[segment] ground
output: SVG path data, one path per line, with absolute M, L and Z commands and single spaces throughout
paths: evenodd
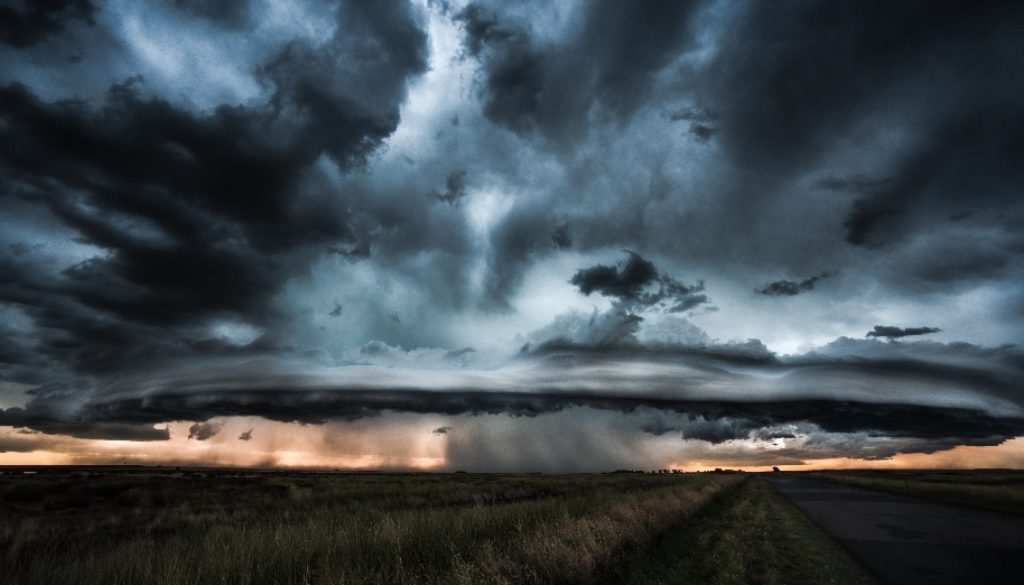
M 862 583 L 870 581 L 860 564 L 760 475 L 744 473 L 544 475 L 316 473 L 130 467 L 5 469 L 0 477 L 0 572 L 9 584 L 43 584 L 312 583 Z

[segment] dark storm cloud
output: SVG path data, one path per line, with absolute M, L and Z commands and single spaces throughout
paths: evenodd
M 238 350 L 243 344 L 219 341 L 205 329 L 217 320 L 237 321 L 252 327 L 272 330 L 278 314 L 269 302 L 291 276 L 302 273 L 312 261 L 330 250 L 359 258 L 369 252 L 369 237 L 362 219 L 342 200 L 320 194 L 314 167 L 320 157 L 328 157 L 344 170 L 360 168 L 396 127 L 407 81 L 425 69 L 425 39 L 403 3 L 341 5 L 338 30 L 329 42 L 313 47 L 297 41 L 280 49 L 256 73 L 271 91 L 268 103 L 218 107 L 200 113 L 149 94 L 145 80 L 137 78 L 113 85 L 98 106 L 81 101 L 45 101 L 24 85 L 13 83 L 0 88 L 0 160 L 5 210 L 45 209 L 55 238 L 68 238 L 97 250 L 93 257 L 56 272 L 44 254 L 26 255 L 7 250 L 0 259 L 6 276 L 0 280 L 0 300 L 18 307 L 32 319 L 38 331 L 33 351 L 74 373 L 102 374 L 193 354 L 208 356 Z M 254 351 L 273 350 L 275 343 L 268 336 L 247 344 Z M 361 42 L 375 45 L 372 53 L 353 50 Z M 225 3 L 206 6 L 219 14 L 229 9 Z
M 689 310 L 708 301 L 707 295 L 699 294 L 704 288 L 704 282 L 699 282 L 694 285 L 686 285 L 672 277 L 659 272 L 653 263 L 634 252 L 627 251 L 628 257 L 624 265 L 617 266 L 605 265 L 598 265 L 578 270 L 569 281 L 584 295 L 589 295 L 595 292 L 618 300 L 627 309 L 662 306 L 669 312 L 681 312 Z
M 322 423 L 331 420 L 355 420 L 395 411 L 448 416 L 494 414 L 532 417 L 580 408 L 620 412 L 657 411 L 687 415 L 692 422 L 670 428 L 642 427 L 652 435 L 681 430 L 682 437 L 718 443 L 730 440 L 756 438 L 763 440 L 787 436 L 789 432 L 764 430 L 788 424 L 810 423 L 824 433 L 865 433 L 876 436 L 919 439 L 918 448 L 937 450 L 959 444 L 993 445 L 1024 433 L 1024 418 L 995 416 L 978 409 L 902 404 L 874 404 L 849 401 L 815 400 L 775 402 L 742 401 L 736 402 L 692 401 L 573 392 L 501 392 L 455 391 L 438 392 L 373 390 L 317 392 L 280 390 L 260 392 L 227 392 L 205 397 L 202 402 L 207 414 L 219 416 L 255 416 L 286 422 Z M 166 395 L 143 402 L 136 400 L 105 404 L 95 415 L 140 420 L 139 428 L 152 421 L 195 415 L 194 397 Z M 168 438 L 165 430 L 147 435 L 108 432 L 102 423 L 81 426 L 81 433 L 69 425 L 39 424 L 39 431 L 83 437 L 147 440 Z M 220 427 L 199 423 L 190 428 L 190 436 L 202 440 L 213 436 Z M 0 415 L 1 424 L 20 426 L 18 415 L 9 411 Z
M 791 403 L 780 407 L 757 405 L 751 409 L 697 408 L 687 411 L 670 423 L 659 419 L 641 426 L 643 431 L 658 436 L 677 432 L 684 439 L 698 440 L 717 445 L 731 441 L 751 439 L 765 441 L 806 437 L 813 443 L 829 444 L 845 441 L 845 437 L 860 435 L 866 441 L 872 437 L 885 437 L 893 441 L 880 449 L 868 445 L 868 454 L 851 446 L 836 448 L 827 454 L 816 453 L 815 457 L 828 456 L 869 455 L 872 450 L 875 456 L 888 457 L 899 452 L 933 452 L 961 445 L 991 446 L 999 444 L 1015 435 L 1024 421 L 1012 418 L 990 418 L 981 412 L 964 409 L 921 408 L 902 405 L 885 405 L 872 407 L 864 404 L 840 403 L 829 404 Z M 832 407 L 836 410 L 835 418 L 824 411 Z M 951 426 L 939 429 L 928 429 L 935 424 Z
M 974 342 L 996 344 L 1019 339 L 1020 307 L 1003 301 L 1021 290 L 1024 169 L 1010 154 L 1024 149 L 1024 75 L 1018 63 L 1024 8 L 1014 3 L 785 2 L 768 5 L 713 2 L 473 3 L 460 10 L 394 2 L 340 2 L 332 27 L 319 25 L 334 5 L 271 23 L 251 2 L 166 0 L 161 6 L 46 2 L 0 10 L 0 226 L 0 380 L 29 396 L 25 407 L 0 411 L 0 424 L 93 438 L 168 439 L 163 423 L 240 416 L 315 423 L 403 412 L 449 415 L 565 415 L 584 429 L 594 413 L 664 413 L 649 429 L 719 445 L 734 439 L 771 440 L 799 434 L 812 454 L 885 456 L 902 448 L 926 452 L 959 444 L 993 444 L 1020 433 L 1024 359 L 1018 347 L 841 338 L 810 353 L 784 357 L 769 350 L 923 314 L 959 339 L 957 320 L 972 320 Z M 749 277 L 795 275 L 754 289 L 765 296 L 790 296 L 814 289 L 832 265 L 844 271 L 825 294 L 801 296 L 808 322 L 728 306 L 763 282 Z M 561 313 L 563 307 L 534 307 L 566 291 L 519 290 L 551 276 L 584 294 L 606 297 L 613 307 L 603 312 L 563 314 L 542 330 L 509 341 L 518 324 Z M 709 295 L 725 302 L 710 333 L 739 341 L 719 342 L 678 315 L 709 307 Z M 76 65 L 65 64 L 72 36 L 89 33 L 107 43 Z M 209 78 L 174 72 L 193 66 L 230 85 L 233 70 L 252 88 L 218 94 Z M 128 24 L 136 19 L 154 39 L 186 39 L 151 56 Z M 622 246 L 644 251 L 615 264 L 597 263 Z M 708 279 L 690 285 L 674 277 L 682 267 Z M 667 323 L 685 324 L 662 339 L 654 334 Z M 428 75 L 410 99 L 406 87 L 423 73 Z M 461 421 L 445 442 L 467 437 Z M 210 43 L 190 43 L 199 30 Z
M 973 80 L 1008 71 L 1014 60 L 1009 51 L 1022 8 L 1014 3 L 997 2 L 974 8 L 957 2 L 908 2 L 895 5 L 889 2 L 871 1 L 845 5 L 827 2 L 789 2 L 777 6 L 749 5 L 738 11 L 723 39 L 713 88 L 722 90 L 712 102 L 724 125 L 723 129 L 735 154 L 752 163 L 777 163 L 787 167 L 815 156 L 814 150 L 866 112 L 888 87 L 899 86 L 906 71 L 920 67 L 918 79 L 937 81 L 948 75 L 969 73 Z M 980 88 L 957 87 L 957 91 L 987 92 L 994 82 L 986 80 Z
M 877 137 L 895 113 L 903 119 L 895 121 L 910 137 L 905 147 L 892 153 L 879 176 L 857 174 L 867 161 L 878 160 L 868 152 L 848 157 L 849 176 L 819 180 L 818 187 L 856 195 L 842 224 L 845 242 L 854 246 L 875 247 L 912 238 L 942 217 L 955 213 L 968 198 L 996 206 L 1008 205 L 1024 186 L 1024 176 L 1005 154 L 1024 146 L 1023 111 L 1011 96 L 1024 89 L 1024 78 L 1016 65 L 1023 10 L 1018 3 L 997 2 L 975 7 L 956 2 L 871 2 L 848 4 L 821 2 L 790 2 L 772 6 L 753 4 L 740 9 L 728 21 L 715 62 L 702 76 L 697 93 L 720 114 L 719 138 L 731 157 L 748 169 L 761 169 L 770 180 L 786 181 L 816 167 L 851 133 L 870 128 Z
M 569 159 L 582 150 L 608 166 L 611 178 L 623 174 L 608 146 L 588 136 L 588 132 L 611 132 L 634 115 L 658 111 L 663 119 L 691 124 L 696 139 L 712 139 L 706 175 L 720 175 L 684 192 L 669 180 L 664 192 L 649 192 L 630 184 L 620 193 L 584 179 L 574 188 L 599 191 L 573 210 L 573 249 L 584 251 L 641 241 L 655 243 L 645 251 L 697 256 L 742 265 L 757 262 L 798 274 L 824 262 L 842 262 L 846 237 L 871 245 L 913 239 L 958 198 L 968 196 L 953 182 L 935 178 L 936 193 L 903 199 L 910 163 L 940 140 L 943 126 L 956 126 L 959 112 L 993 111 L 1012 115 L 1016 109 L 993 79 L 1019 79 L 1007 54 L 1007 8 L 995 6 L 974 12 L 952 5 L 971 25 L 964 31 L 954 26 L 960 16 L 947 17 L 916 5 L 792 3 L 777 8 L 679 3 L 673 16 L 642 6 L 615 17 L 623 29 L 590 37 L 613 12 L 599 3 L 583 7 L 554 29 L 497 5 L 472 4 L 461 15 L 466 53 L 481 63 L 480 102 L 487 119 L 529 138 L 542 135 L 560 155 Z M 621 75 L 624 94 L 584 91 L 610 62 L 588 43 L 596 36 L 608 47 L 627 40 L 632 23 L 656 21 L 658 31 L 620 54 L 638 55 L 639 84 Z M 881 151 L 848 151 L 855 131 L 874 136 L 892 127 L 897 111 L 906 122 L 900 128 L 909 138 L 880 164 Z M 800 237 L 792 225 L 769 228 L 777 217 L 792 218 L 799 213 L 821 228 L 810 254 L 793 255 Z M 848 209 L 845 217 L 827 210 L 824 202 L 801 200 L 791 192 L 812 177 L 834 177 L 820 186 L 837 193 L 829 206 Z M 914 270 L 891 280 L 916 281 L 938 288 L 940 271 L 915 249 Z M 982 275 L 962 273 L 961 282 L 1002 275 L 1012 255 L 993 251 L 980 265 L 992 267 Z M 496 264 L 513 275 L 500 278 L 498 288 L 513 289 L 529 261 Z M 500 257 L 515 258 L 523 240 L 512 238 L 496 241 Z M 971 167 L 946 163 L 936 173 L 967 173 Z M 955 81 L 962 74 L 978 80 L 977 94 Z M 1003 189 L 1003 171 L 994 168 L 993 179 L 979 178 Z M 603 175 L 597 168 L 570 168 L 570 173 Z M 716 193 L 714 203 L 701 205 L 701 190 Z M 880 278 L 878 266 L 863 266 L 869 280 Z M 751 224 L 759 225 L 744 237 L 730 237 Z M 590 204 L 602 210 L 589 218 L 583 211 Z M 980 149 L 995 152 L 1000 139 Z M 684 150 L 676 160 L 694 163 Z M 998 133 L 1012 136 L 1014 124 Z M 980 68 L 969 55 L 982 55 Z M 707 47 L 695 41 L 703 33 Z M 818 92 L 807 96 L 804 84 Z M 660 226 L 654 213 L 667 218 Z M 829 32 L 820 35 L 819 20 Z M 942 90 L 953 83 L 957 92 Z M 643 143 L 643 135 L 628 138 Z
M 24 48 L 35 44 L 47 36 L 60 33 L 68 21 L 77 20 L 92 24 L 95 11 L 93 3 L 88 0 L 15 0 L 0 7 L 0 43 L 5 43 L 18 48 Z
M 904 208 L 898 204 L 882 199 L 861 198 L 854 201 L 849 215 L 842 225 L 847 229 L 846 242 L 855 245 L 864 245 L 868 243 L 869 237 L 884 220 L 894 218 L 905 212 Z
M 202 422 L 200 423 L 195 423 L 189 427 L 188 440 L 194 439 L 200 441 L 204 441 L 209 439 L 216 435 L 221 429 L 221 423 Z
M 900 238 L 907 226 L 904 215 L 912 212 L 933 213 L 932 209 L 953 210 L 969 197 L 971 201 L 982 201 L 994 205 L 1003 205 L 1011 202 L 1024 186 L 1024 172 L 1001 154 L 1024 148 L 1024 130 L 1020 130 L 1024 114 L 1016 104 L 1001 102 L 1002 98 L 994 96 L 986 98 L 977 111 L 968 111 L 936 128 L 930 134 L 930 142 L 913 155 L 903 160 L 893 181 L 882 188 L 856 199 L 844 224 L 847 230 L 846 241 L 854 245 L 873 245 Z
M 630 251 L 626 265 L 620 267 L 604 265 L 599 265 L 580 270 L 571 278 L 570 283 L 576 286 L 585 295 L 589 295 L 594 292 L 624 300 L 636 300 L 640 295 L 642 290 L 658 278 L 658 273 L 653 263 Z
M 628 342 L 611 343 L 600 338 L 592 341 L 574 341 L 562 336 L 557 336 L 528 349 L 532 354 L 548 360 L 559 361 L 578 361 L 599 363 L 603 360 L 621 358 L 627 361 L 650 359 L 679 360 L 683 363 L 715 363 L 737 366 L 748 365 L 781 365 L 779 358 L 758 340 L 742 342 L 682 344 L 676 343 L 650 343 L 644 344 L 632 337 Z
M 940 332 L 941 329 L 934 327 L 914 327 L 904 328 L 893 326 L 887 326 L 877 325 L 865 335 L 868 337 L 883 337 L 893 339 L 911 336 L 917 336 Z
M 758 430 L 763 428 L 765 424 L 771 424 L 771 420 L 756 420 L 741 418 L 719 417 L 712 416 L 708 418 L 703 415 L 687 415 L 683 421 L 675 425 L 666 425 L 660 422 L 642 426 L 644 431 L 657 436 L 669 433 L 681 433 L 682 438 L 705 441 L 710 443 L 717 444 L 732 440 L 749 438 Z
M 684 437 L 716 442 L 745 438 L 768 440 L 795 432 L 785 425 L 812 425 L 819 432 L 914 439 L 913 448 L 927 452 L 957 444 L 995 444 L 1024 432 L 1018 383 L 1024 372 L 1024 356 L 1019 348 L 984 349 L 962 344 L 908 344 L 898 350 L 917 356 L 901 358 L 879 352 L 890 344 L 850 340 L 828 347 L 829 352 L 782 359 L 769 354 L 756 356 L 734 345 L 595 347 L 552 344 L 521 358 L 533 366 L 527 371 L 479 373 L 470 375 L 442 374 L 435 384 L 422 372 L 406 375 L 392 369 L 363 369 L 344 378 L 311 376 L 303 366 L 290 374 L 248 363 L 237 368 L 147 380 L 125 380 L 105 390 L 106 398 L 96 399 L 71 412 L 46 412 L 40 404 L 0 412 L 0 425 L 28 427 L 50 433 L 73 434 L 69 427 L 116 425 L 140 429 L 167 421 L 232 416 L 255 416 L 285 422 L 322 423 L 333 419 L 353 420 L 395 412 L 449 415 L 501 414 L 530 417 L 576 409 L 636 413 L 641 410 L 686 415 L 686 420 L 642 427 L 653 435 L 679 430 Z M 146 395 L 136 398 L 124 390 L 144 386 Z M 989 410 L 980 404 L 1003 405 Z
M 72 416 L 59 419 L 60 414 L 47 409 L 45 404 L 29 405 L 28 410 L 17 407 L 0 410 L 0 425 L 28 428 L 50 435 L 64 435 L 87 439 L 119 440 L 128 441 L 166 441 L 171 437 L 166 427 L 156 428 L 151 424 L 128 421 L 99 421 L 76 416 Z
M 804 292 L 813 290 L 818 282 L 835 274 L 834 272 L 824 272 L 822 273 L 799 281 L 781 280 L 772 282 L 754 290 L 759 294 L 767 296 L 794 296 Z
M 471 54 L 478 57 L 485 47 L 495 45 L 500 48 L 488 61 L 487 79 L 480 91 L 485 113 L 489 118 L 518 132 L 525 132 L 531 127 L 539 106 L 539 95 L 543 88 L 543 55 L 532 47 L 528 33 L 521 30 L 501 28 L 494 17 L 475 5 L 470 5 L 459 16 L 466 24 L 467 33 L 466 44 Z
M 670 2 L 644 1 L 625 4 L 604 0 L 585 4 L 579 27 L 558 41 L 551 43 L 539 41 L 527 29 L 515 22 L 508 22 L 483 4 L 470 4 L 458 16 L 464 27 L 466 52 L 482 61 L 484 77 L 480 91 L 485 113 L 490 120 L 523 134 L 536 130 L 547 137 L 559 141 L 578 136 L 585 125 L 583 121 L 593 106 L 600 105 L 627 119 L 643 101 L 655 75 L 693 40 L 689 21 L 704 2 Z
M 941 291 L 947 284 L 966 287 L 1006 277 L 1022 244 L 1011 225 L 1022 214 L 1012 196 L 1024 187 L 1019 170 L 1004 155 L 1019 149 L 1022 108 L 1010 96 L 1024 90 L 1024 76 L 1014 64 L 1023 8 L 1009 3 L 993 3 L 976 10 L 958 3 L 890 3 L 873 1 L 847 5 L 824 2 L 785 3 L 775 7 L 702 3 L 630 7 L 625 15 L 600 3 L 587 3 L 563 23 L 548 25 L 545 4 L 534 21 L 499 4 L 473 3 L 460 14 L 466 54 L 481 62 L 479 97 L 486 118 L 529 139 L 538 136 L 566 160 L 583 151 L 596 160 L 566 162 L 573 176 L 615 179 L 630 172 L 616 165 L 621 155 L 587 133 L 604 131 L 616 136 L 624 119 L 657 110 L 661 119 L 689 124 L 695 138 L 716 154 L 696 164 L 707 166 L 699 187 L 682 189 L 668 180 L 667 193 L 629 185 L 623 194 L 586 178 L 573 188 L 598 194 L 572 195 L 573 249 L 585 251 L 642 241 L 651 253 L 699 256 L 705 262 L 735 264 L 737 272 L 752 263 L 799 274 L 823 263 L 846 263 L 849 247 L 890 250 L 891 256 L 858 265 L 851 277 L 905 291 Z M 939 233 L 970 197 L 1005 218 L 945 240 L 951 250 L 932 255 L 925 244 L 896 249 L 897 242 L 915 242 Z M 513 289 L 529 260 L 497 264 L 504 271 L 495 288 Z M 635 58 L 635 75 L 605 76 L 618 62 L 608 54 L 628 44 L 614 54 Z M 499 256 L 515 259 L 525 240 L 512 238 L 496 241 Z M 630 31 L 641 23 L 656 23 L 649 38 L 635 39 Z M 543 230 L 540 216 L 515 209 L 516 218 L 532 217 L 532 232 Z M 902 137 L 886 148 L 869 146 L 891 134 Z M 694 164 L 690 152 L 676 155 L 681 164 Z M 714 203 L 703 204 L 702 191 L 714 193 Z M 809 184 L 824 195 L 799 194 Z M 589 216 L 583 211 L 592 204 L 603 211 Z M 642 146 L 647 135 L 627 138 Z M 620 29 L 602 28 L 612 20 Z
M 222 109 L 208 118 L 199 118 L 157 100 L 143 100 L 130 85 L 113 87 L 105 109 L 95 115 L 71 104 L 43 104 L 22 87 L 12 86 L 0 90 L 0 112 L 5 118 L 3 162 L 21 187 L 16 195 L 45 206 L 83 241 L 108 251 L 108 255 L 67 268 L 60 278 L 26 275 L 4 291 L 4 300 L 21 303 L 38 321 L 49 320 L 75 338 L 88 339 L 93 351 L 116 351 L 119 345 L 129 346 L 150 327 L 198 323 L 212 316 L 255 316 L 293 263 L 317 247 L 353 238 L 343 218 L 315 217 L 289 194 L 300 179 L 300 170 L 318 151 L 277 153 L 259 146 L 256 123 L 246 112 Z M 82 355 L 81 368 L 96 366 L 98 361 Z
M 450 432 L 452 428 L 451 426 L 444 426 L 436 428 L 432 431 L 433 434 L 442 435 L 448 434 L 449 430 Z

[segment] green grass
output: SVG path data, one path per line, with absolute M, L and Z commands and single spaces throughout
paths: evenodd
M 690 517 L 717 496 L 743 480 L 739 474 L 526 476 L 480 475 L 366 475 L 142 473 L 42 473 L 32 476 L 0 476 L 0 571 L 6 584 L 190 584 L 425 583 L 593 583 L 617 565 L 628 552 L 643 549 L 660 534 Z
M 1024 514 L 1024 472 L 992 470 L 988 471 L 868 471 L 814 472 L 813 477 L 852 486 L 909 496 L 941 503 L 969 506 L 1007 513 Z
M 861 584 L 872 583 L 871 578 L 833 541 L 761 478 L 753 477 L 706 508 L 701 513 L 664 534 L 649 550 L 636 553 L 623 570 L 608 577 L 608 582 L 644 585 L 667 584 L 735 585 Z

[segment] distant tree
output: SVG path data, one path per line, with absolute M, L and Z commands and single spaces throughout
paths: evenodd
M 774 466 L 773 466 L 772 470 L 774 471 L 772 472 L 780 472 L 780 469 L 778 467 Z

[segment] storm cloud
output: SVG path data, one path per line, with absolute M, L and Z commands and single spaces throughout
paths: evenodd
M 1019 3 L 891 2 L 560 2 L 298 1 L 294 3 L 96 0 L 5 4 L 0 10 L 0 423 L 35 435 L 4 434 L 0 449 L 21 453 L 56 448 L 55 437 L 146 442 L 185 440 L 194 450 L 225 441 L 247 449 L 275 441 L 260 424 L 388 424 L 421 420 L 416 436 L 445 444 L 449 461 L 483 465 L 491 457 L 509 469 L 595 469 L 654 454 L 639 445 L 672 439 L 681 449 L 749 461 L 739 444 L 769 447 L 780 462 L 849 456 L 871 459 L 1001 443 L 1024 434 L 1024 235 L 1024 171 L 1013 154 L 1024 150 L 1024 73 L 1018 64 L 1024 9 Z M 502 455 L 498 444 L 527 428 L 520 453 Z
M 756 293 L 768 296 L 794 296 L 801 293 L 813 290 L 818 282 L 823 279 L 833 275 L 831 272 L 823 272 L 823 273 L 797 281 L 785 280 L 786 279 L 771 282 L 755 290 Z
M 893 339 L 911 336 L 916 336 L 930 334 L 940 332 L 941 329 L 934 327 L 912 327 L 904 328 L 893 326 L 887 326 L 877 325 L 865 335 L 868 337 L 883 337 Z
M 188 439 L 194 439 L 198 441 L 205 441 L 216 435 L 220 430 L 220 425 L 215 423 L 204 422 L 202 423 L 196 423 L 189 427 Z
M 659 306 L 670 312 L 681 312 L 689 310 L 708 301 L 708 297 L 700 292 L 704 290 L 704 282 L 687 285 L 672 277 L 658 272 L 653 263 L 634 252 L 627 252 L 628 258 L 623 266 L 598 265 L 578 270 L 569 281 L 584 295 L 589 295 L 594 292 L 617 299 L 624 308 L 632 309 Z
M 37 2 L 23 0 L 0 7 L 0 42 L 19 48 L 24 48 L 35 44 L 46 36 L 59 33 L 64 29 L 65 21 L 79 20 L 92 24 L 95 8 L 90 0 L 50 0 Z

